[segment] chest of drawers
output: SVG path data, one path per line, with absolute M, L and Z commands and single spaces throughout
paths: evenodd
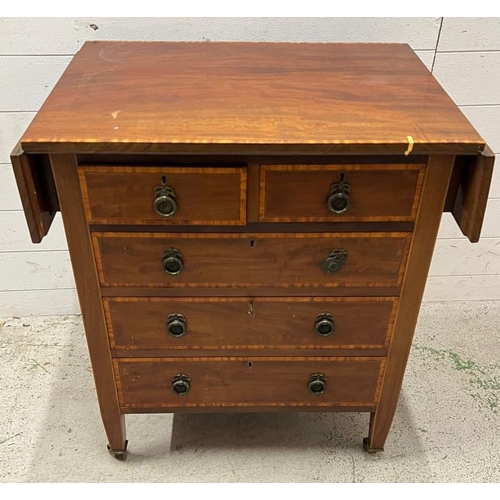
M 88 343 L 100 408 L 112 456 L 126 457 L 125 414 L 158 412 L 353 411 L 371 413 L 370 426 L 364 445 L 368 451 L 382 450 L 394 416 L 442 211 L 452 211 L 464 234 L 474 243 L 479 237 L 494 161 L 488 147 L 406 44 L 172 43 L 89 42 L 78 52 L 11 156 L 33 242 L 38 243 L 46 234 L 56 211 L 62 212 Z

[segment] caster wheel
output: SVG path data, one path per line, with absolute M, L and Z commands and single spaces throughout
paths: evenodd
M 365 437 L 363 440 L 363 447 L 366 452 L 370 454 L 375 454 L 379 452 L 383 452 L 384 450 L 384 448 L 370 448 L 369 443 L 369 438 Z
M 128 441 L 125 441 L 125 446 L 123 450 L 112 450 L 108 443 L 107 448 L 107 449 L 110 455 L 114 458 L 121 461 L 126 461 L 127 457 L 127 449 Z

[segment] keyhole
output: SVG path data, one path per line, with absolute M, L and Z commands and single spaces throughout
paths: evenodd
M 162 176 L 161 179 L 163 185 L 166 185 L 167 180 L 166 176 Z
M 255 318 L 256 316 L 254 309 L 253 302 L 249 302 L 248 307 L 248 313 L 251 317 Z
M 343 182 L 345 178 L 345 173 L 341 173 L 340 177 L 340 181 Z
M 251 362 L 246 363 L 248 364 L 248 368 L 251 369 L 253 365 L 253 363 Z
M 255 244 L 255 240 L 251 239 L 253 240 L 250 240 L 250 247 L 253 248 L 254 248 Z

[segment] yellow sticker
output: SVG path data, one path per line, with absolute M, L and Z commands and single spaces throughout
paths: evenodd
M 407 156 L 412 152 L 414 144 L 414 140 L 412 136 L 410 135 L 408 136 L 407 137 L 408 143 L 408 147 L 404 154 L 406 156 Z

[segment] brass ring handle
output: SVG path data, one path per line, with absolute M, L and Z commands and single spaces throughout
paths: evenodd
M 315 373 L 310 376 L 307 386 L 310 392 L 314 394 L 319 395 L 324 393 L 326 389 L 326 385 L 327 380 L 325 375 L 321 373 Z
M 173 377 L 171 384 L 172 389 L 175 394 L 179 396 L 184 396 L 189 392 L 190 388 L 190 379 L 187 375 L 183 374 L 178 374 Z
M 328 257 L 323 261 L 322 266 L 323 271 L 328 274 L 335 273 L 341 270 L 345 263 L 347 259 L 348 254 L 345 249 L 334 249 Z
M 176 200 L 175 201 L 176 195 L 174 189 L 171 187 L 166 185 L 162 185 L 156 187 L 154 191 L 154 201 L 153 206 L 155 213 L 163 217 L 167 218 L 171 217 L 176 214 L 178 210 L 178 206 Z
M 328 313 L 321 313 L 317 315 L 314 324 L 314 331 L 319 335 L 325 337 L 332 335 L 335 329 L 335 325 L 333 316 Z
M 186 334 L 187 330 L 187 322 L 185 317 L 181 314 L 169 314 L 167 322 L 167 333 L 173 337 L 177 338 L 181 337 Z
M 184 267 L 183 256 L 181 252 L 178 249 L 172 248 L 164 252 L 162 263 L 163 268 L 164 272 L 170 275 L 178 275 L 183 271 Z
M 331 184 L 329 195 L 327 201 L 327 208 L 332 212 L 336 214 L 341 214 L 345 213 L 349 209 L 350 201 L 350 187 L 348 183 L 341 181 L 342 182 Z

